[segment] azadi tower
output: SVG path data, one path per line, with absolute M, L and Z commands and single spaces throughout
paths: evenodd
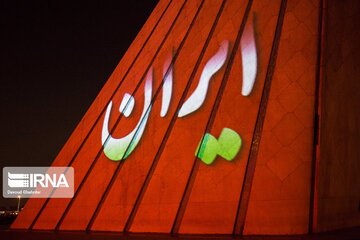
M 360 225 L 359 202 L 360 197 L 359 118 L 360 100 L 359 67 L 351 67 L 353 62 L 358 62 L 358 45 L 352 44 L 359 36 L 359 2 L 327 0 L 161 0 L 158 4 L 95 100 L 51 166 L 72 166 L 75 171 L 75 192 L 73 198 L 30 198 L 11 229 L 105 231 L 140 233 L 191 234 L 278 235 L 306 234 Z

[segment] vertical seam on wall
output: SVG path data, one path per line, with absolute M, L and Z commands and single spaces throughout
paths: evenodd
M 73 162 L 82 148 L 88 138 L 103 114 L 104 113 L 107 106 L 123 82 L 135 63 L 140 54 L 143 50 L 148 41 L 157 27 L 159 23 L 162 19 L 165 13 L 168 9 L 170 5 L 172 2 L 172 0 L 170 0 L 168 4 L 158 20 L 139 51 L 134 59 L 120 82 L 106 104 L 88 133 L 77 150 L 75 154 L 69 163 L 68 166 L 70 166 Z M 48 203 L 49 199 L 51 198 L 47 198 L 42 207 L 33 221 L 29 228 L 30 229 L 32 229 L 37 220 Z M 50 194 L 50 196 L 53 192 L 53 190 Z
M 226 67 L 225 72 L 215 99 L 215 101 L 208 119 L 203 135 L 210 131 L 213 125 L 216 115 L 218 109 L 222 98 L 223 93 L 225 89 L 234 61 L 240 42 L 248 17 L 252 4 L 253 0 L 249 0 L 238 32 L 236 38 L 228 63 Z M 198 157 L 199 151 L 198 151 L 196 156 L 185 188 L 182 197 L 173 225 L 171 233 L 173 234 L 177 234 L 180 228 L 183 217 L 188 203 L 193 186 L 195 181 L 198 168 L 200 162 Z M 199 146 L 201 146 L 205 138 L 202 138 Z
M 223 6 L 227 0 L 223 0 L 222 4 L 217 15 L 207 38 L 202 49 L 192 72 L 182 95 L 165 134 L 151 166 L 146 177 L 142 187 L 135 202 L 134 206 L 124 227 L 124 232 L 128 232 L 130 229 L 144 195 L 150 182 L 164 148 L 166 144 L 177 118 L 177 114 L 179 111 L 181 106 L 184 102 L 192 82 L 194 78 L 203 57 L 212 36 L 214 31 L 217 24 L 218 19 L 222 11 Z
M 189 27 L 174 56 L 168 68 L 164 77 L 154 95 L 151 101 L 151 103 L 146 112 L 149 111 L 149 110 L 154 103 L 161 90 L 164 83 L 164 80 L 169 73 L 177 58 L 187 38 L 195 20 L 196 20 L 205 0 L 202 0 L 192 21 Z M 97 206 L 97 207 L 91 218 L 91 219 L 86 229 L 88 231 L 91 227 L 97 216 L 99 211 L 101 208 L 109 192 L 119 173 L 124 162 L 125 161 L 121 161 L 117 167 L 104 193 L 103 194 L 101 199 Z M 136 130 L 136 132 L 130 142 L 130 143 L 125 151 L 125 153 L 127 152 L 135 139 L 136 133 L 139 131 L 140 127 Z M 139 127 L 140 125 L 141 126 L 145 118 L 145 115 L 140 121 Z
M 167 39 L 175 24 L 186 3 L 189 0 L 185 0 L 175 18 L 164 38 L 150 62 L 144 73 L 140 79 L 132 94 L 133 97 L 137 91 L 145 78 L 154 61 L 155 60 L 163 45 Z M 76 191 L 73 197 L 70 201 L 65 210 L 63 214 L 55 228 L 57 231 L 63 221 L 68 212 L 86 180 L 95 165 L 101 154 L 103 150 L 104 146 L 102 146 L 98 152 L 96 156 L 84 177 L 83 178 Z M 110 133 L 106 139 L 105 142 L 110 138 L 110 136 L 115 130 L 119 123 L 122 118 L 123 115 L 120 114 L 115 123 L 115 124 L 111 130 Z M 118 168 L 119 168 L 123 165 L 123 161 L 120 161 L 119 164 Z M 129 99 L 126 105 L 126 106 L 129 104 L 130 100 L 131 99 Z
M 318 214 L 317 210 L 318 196 L 317 197 L 318 189 L 318 172 L 320 144 L 320 124 L 321 102 L 321 86 L 322 70 L 323 58 L 324 36 L 324 26 L 325 28 L 324 16 L 325 0 L 320 0 L 319 15 L 319 22 L 318 35 L 319 33 L 318 42 L 318 46 L 317 63 L 315 83 L 315 92 L 314 115 L 314 126 L 313 149 L 311 177 L 310 203 L 309 212 L 309 223 L 308 230 L 310 234 L 317 232 L 317 218 Z
M 269 61 L 262 94 L 258 114 L 251 144 L 249 156 L 245 171 L 243 184 L 240 197 L 237 213 L 236 219 L 235 220 L 233 234 L 236 235 L 242 235 L 243 233 L 248 206 L 251 190 L 255 169 L 258 151 L 264 122 L 268 100 L 270 93 L 271 83 L 275 68 L 277 56 L 285 13 L 286 8 L 287 0 L 282 0 L 281 4 L 274 38 Z

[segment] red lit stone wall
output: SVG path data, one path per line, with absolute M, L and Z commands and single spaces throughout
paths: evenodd
M 313 150 L 314 116 L 319 30 L 320 1 L 304 0 L 255 0 L 251 1 L 227 0 L 161 0 L 106 84 L 54 162 L 53 166 L 72 166 L 75 170 L 75 195 L 73 199 L 30 199 L 12 226 L 13 229 L 81 230 L 99 231 L 222 234 L 302 234 L 308 232 L 309 224 L 311 180 L 311 165 Z M 113 106 L 109 122 L 109 128 L 114 138 L 120 138 L 132 131 L 137 124 L 143 111 L 145 78 L 152 68 L 152 107 L 144 133 L 137 147 L 127 158 L 120 161 L 112 161 L 104 154 L 101 138 L 106 109 L 111 99 Z M 194 154 L 205 132 L 218 138 L 223 128 L 230 128 L 241 136 L 242 144 L 240 151 L 232 161 L 227 161 L 219 155 L 212 165 L 207 165 Z M 205 102 L 198 110 L 182 118 L 177 117 L 180 108 L 197 87 L 204 68 L 225 40 L 229 42 L 228 53 L 225 63 L 211 78 Z M 243 81 L 242 54 L 239 44 L 242 37 L 246 38 L 253 28 L 255 36 L 257 59 L 257 66 L 255 84 L 249 97 L 241 94 Z M 173 92 L 169 109 L 166 117 L 161 117 L 163 69 L 165 62 L 173 55 Z M 124 93 L 133 95 L 136 103 L 132 114 L 127 119 L 118 110 Z M 251 188 L 243 190 L 244 182 L 253 184 Z M 260 119 L 264 124 L 262 130 L 257 133 Z M 247 193 L 249 202 L 241 206 Z M 259 115 L 261 108 L 266 108 L 266 114 Z M 263 94 L 270 96 L 264 105 Z M 248 170 L 253 163 L 254 173 Z M 325 184 L 320 180 L 319 188 Z M 250 158 L 256 152 L 258 157 Z
M 319 1 L 304 1 L 288 0 L 278 53 L 274 76 L 272 82 L 265 120 L 259 150 L 249 205 L 245 225 L 244 234 L 303 234 L 308 232 L 309 217 L 311 164 L 313 149 L 313 132 L 315 87 L 319 15 Z

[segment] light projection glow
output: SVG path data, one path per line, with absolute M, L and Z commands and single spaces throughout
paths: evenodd
M 119 108 L 119 112 L 124 114 L 125 117 L 128 117 L 131 113 L 134 107 L 135 102 L 133 96 L 127 93 L 125 93 Z
M 218 155 L 229 161 L 232 161 L 240 150 L 242 144 L 242 140 L 238 133 L 233 130 L 229 128 L 223 128 L 218 140 L 212 135 L 207 132 L 200 141 L 200 142 L 195 153 L 195 155 L 208 165 L 213 163 L 217 155 Z
M 104 152 L 107 157 L 112 160 L 117 161 L 124 159 L 135 149 L 139 142 L 145 129 L 151 108 L 153 67 L 151 68 L 146 77 L 144 99 L 145 97 L 143 112 L 135 128 L 126 136 L 118 139 L 114 138 L 109 134 L 108 127 L 110 115 L 112 107 L 112 102 L 110 102 L 107 108 L 102 131 L 102 143 L 104 147 Z M 225 63 L 228 55 L 229 47 L 229 41 L 224 40 L 215 55 L 210 58 L 206 64 L 201 74 L 199 82 L 195 90 L 185 102 L 178 113 L 178 117 L 183 117 L 195 111 L 201 107 L 205 100 L 208 90 L 210 81 L 212 77 Z M 224 128 L 218 140 L 210 134 L 205 134 L 196 153 L 200 159 L 207 164 L 211 164 L 218 154 L 230 162 L 235 157 L 241 146 L 241 138 L 236 132 L 228 128 Z M 246 27 L 244 36 L 241 41 L 241 45 L 243 70 L 243 78 L 242 95 L 247 96 L 251 93 L 255 80 L 257 68 L 257 60 L 253 26 Z M 163 81 L 162 100 L 160 116 L 165 117 L 168 111 L 172 96 L 173 86 L 173 74 L 172 55 L 170 55 L 165 62 L 163 68 Z M 134 107 L 135 103 L 134 97 L 127 93 L 125 93 L 119 108 L 120 113 L 123 113 L 125 117 L 130 116 Z
M 139 121 L 134 129 L 127 135 L 121 138 L 116 139 L 112 137 L 108 130 L 109 120 L 112 107 L 112 100 L 108 105 L 105 116 L 102 131 L 102 144 L 104 147 L 104 153 L 110 160 L 117 161 L 124 159 L 133 151 L 139 142 L 144 131 L 149 115 L 151 109 L 152 87 L 152 83 L 153 69 L 151 68 L 148 72 L 146 78 L 144 94 L 144 107 Z M 129 104 L 133 98 L 131 95 Z M 127 109 L 127 107 L 124 108 Z
M 166 115 L 170 104 L 172 94 L 173 82 L 173 67 L 171 63 L 172 61 L 172 56 L 170 56 L 166 61 L 163 68 L 163 74 L 164 80 L 162 96 L 162 102 L 160 116 L 163 117 Z
M 205 100 L 211 78 L 224 64 L 227 58 L 229 46 L 229 42 L 226 40 L 222 42 L 222 43 L 218 51 L 206 64 L 202 72 L 198 85 L 195 90 L 192 94 L 186 101 L 181 108 L 178 114 L 179 117 L 183 117 L 195 111 L 200 108 L 204 101 Z
M 248 96 L 251 92 L 252 91 L 256 76 L 257 70 L 257 58 L 256 45 L 254 33 L 253 24 L 252 25 L 250 21 L 250 25 L 249 25 L 245 28 L 244 33 L 241 40 L 241 52 L 242 58 L 243 76 L 242 95 L 244 96 Z

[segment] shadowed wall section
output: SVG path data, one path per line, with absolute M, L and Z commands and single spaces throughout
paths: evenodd
M 325 231 L 356 226 L 360 225 L 360 154 L 359 150 L 360 128 L 360 69 L 359 64 L 360 48 L 359 44 L 360 38 L 359 30 L 360 26 L 360 3 L 356 1 L 339 1 L 327 0 L 326 5 L 325 45 L 324 52 L 322 89 L 320 153 L 318 179 L 318 231 Z

